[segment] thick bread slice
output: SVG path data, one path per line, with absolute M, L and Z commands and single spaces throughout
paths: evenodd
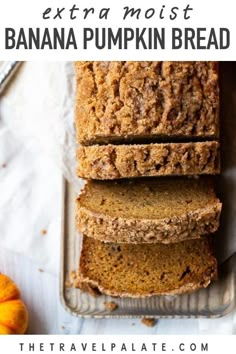
M 218 229 L 221 210 L 221 204 L 215 193 L 211 183 L 208 179 L 204 178 L 200 179 L 186 178 L 167 178 L 151 179 L 146 179 L 124 180 L 116 182 L 106 181 L 94 181 L 88 182 L 76 202 L 76 223 L 79 230 L 86 235 L 103 241 L 123 243 L 153 243 L 158 242 L 167 243 L 178 242 L 187 239 L 199 238 L 203 235 L 214 232 Z
M 84 290 L 93 289 L 98 290 L 102 293 L 113 296 L 128 297 L 149 297 L 155 295 L 181 294 L 187 292 L 191 292 L 197 289 L 208 286 L 212 279 L 216 277 L 217 271 L 217 262 L 212 252 L 211 241 L 208 237 L 198 240 L 190 240 L 171 245 L 155 244 L 150 245 L 146 244 L 140 244 L 136 245 L 126 244 L 104 243 L 94 239 L 84 236 L 77 282 L 77 286 Z
M 75 112 L 75 117 L 78 141 L 84 145 L 113 143 L 134 140 L 156 138 L 205 138 L 217 139 L 219 134 L 219 99 L 218 64 L 214 62 L 159 62 L 155 61 L 137 62 L 125 62 L 121 61 L 113 62 L 105 61 L 99 62 L 88 61 L 75 63 L 75 68 L 77 84 Z
M 219 143 L 215 141 L 207 142 L 177 143 L 130 145 L 97 145 L 86 147 L 80 146 L 77 153 L 78 167 L 77 176 L 88 179 L 99 179 L 104 180 L 125 178 L 140 177 L 179 175 L 193 175 L 210 174 L 212 175 L 220 173 L 220 160 Z

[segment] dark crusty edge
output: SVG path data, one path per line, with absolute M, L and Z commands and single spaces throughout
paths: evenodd
M 166 292 L 148 293 L 144 295 L 127 293 L 121 293 L 113 291 L 106 289 L 96 282 L 89 278 L 85 278 L 80 274 L 77 279 L 76 286 L 78 288 L 82 291 L 87 292 L 93 296 L 98 296 L 100 292 L 100 294 L 116 297 L 144 298 L 161 295 L 179 295 L 187 293 L 190 293 L 202 288 L 206 288 L 216 276 L 218 270 L 214 269 L 212 274 L 202 281 L 197 283 L 189 283 L 182 286 L 178 288 Z M 95 291 L 96 295 L 93 294 Z
M 172 290 L 165 291 L 161 292 L 151 293 L 141 294 L 143 295 L 126 292 L 119 292 L 113 291 L 107 288 L 105 288 L 100 284 L 92 279 L 83 276 L 83 264 L 86 260 L 84 255 L 84 251 L 82 248 L 79 267 L 77 278 L 74 284 L 75 288 L 79 288 L 83 291 L 87 292 L 94 296 L 98 296 L 99 294 L 103 294 L 116 297 L 122 297 L 141 298 L 150 297 L 158 295 L 178 295 L 186 293 L 190 293 L 201 288 L 206 288 L 210 284 L 212 280 L 217 280 L 217 261 L 213 254 L 209 254 L 209 257 L 211 260 L 212 265 L 211 272 L 208 271 L 200 282 L 190 282 Z M 211 242 L 209 244 L 209 251 L 212 249 Z
M 76 224 L 79 231 L 83 234 L 105 242 L 130 243 L 154 243 L 158 242 L 167 244 L 181 241 L 189 239 L 195 239 L 210 233 L 214 233 L 218 229 L 222 205 L 216 197 L 214 204 L 194 211 L 188 212 L 180 216 L 160 219 L 128 219 L 120 217 L 115 217 L 92 211 L 80 205 L 79 198 L 76 202 Z
M 81 113 L 78 109 L 78 104 L 79 98 L 77 97 L 78 93 L 76 94 L 75 111 L 75 120 L 77 136 L 77 142 L 85 146 L 87 145 L 100 144 L 107 144 L 116 142 L 123 143 L 127 143 L 132 141 L 136 141 L 140 139 L 149 139 L 154 137 L 158 139 L 162 139 L 167 137 L 171 137 L 171 139 L 186 138 L 194 138 L 215 139 L 219 139 L 219 106 L 220 102 L 219 87 L 218 83 L 218 91 L 217 95 L 218 105 L 215 118 L 217 126 L 215 132 L 211 134 L 198 134 L 189 136 L 185 134 L 170 134 L 166 133 L 162 134 L 150 134 L 146 135 L 140 134 L 136 135 L 125 133 L 127 134 L 117 133 L 115 134 L 111 132 L 109 134 L 97 133 L 95 132 L 91 133 L 91 132 L 86 135 L 79 134 L 80 118 Z M 74 62 L 74 66 L 77 84 L 77 88 L 79 84 L 80 86 L 80 81 L 78 73 L 80 65 L 85 62 Z M 219 62 L 213 61 L 214 69 L 217 76 L 217 81 L 219 81 Z M 84 113 L 84 115 L 89 116 L 87 112 Z M 89 62 L 92 63 L 92 61 Z
M 193 175 L 210 174 L 214 175 L 220 173 L 220 146 L 218 141 L 207 141 L 205 142 L 178 143 L 147 144 L 135 145 L 97 145 L 86 147 L 80 146 L 77 151 L 77 162 L 78 160 L 77 175 L 82 178 L 102 180 L 138 177 L 143 177 L 175 175 Z M 158 153 L 158 161 L 153 158 Z M 196 159 L 195 163 L 191 164 L 192 158 Z M 190 162 L 188 160 L 190 155 Z

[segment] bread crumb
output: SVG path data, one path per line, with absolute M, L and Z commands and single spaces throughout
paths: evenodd
M 101 296 L 101 294 L 97 288 L 89 287 L 88 287 L 87 291 L 91 296 L 96 297 Z
M 154 327 L 156 325 L 157 321 L 156 319 L 152 318 L 143 318 L 141 321 L 141 323 L 148 327 Z
M 111 301 L 109 302 L 104 302 L 104 304 L 107 310 L 112 311 L 116 310 L 118 307 L 118 306 L 115 302 Z
M 47 230 L 45 229 L 44 229 L 40 232 L 42 232 L 42 235 L 46 235 L 47 234 Z
M 65 287 L 68 288 L 72 287 L 73 283 L 72 285 L 71 281 L 67 280 L 66 282 L 65 280 Z
M 91 296 L 96 297 L 97 297 L 101 295 L 100 291 L 96 288 L 94 288 L 87 284 L 82 282 L 81 281 L 79 277 L 78 277 L 74 280 L 73 285 L 75 288 L 79 288 L 82 292 L 86 292 L 90 294 Z
M 61 326 L 61 329 L 64 330 L 65 328 L 65 326 Z
M 70 274 L 70 278 L 74 280 L 75 280 L 77 276 L 76 271 L 71 271 Z
M 45 271 L 41 268 L 39 268 L 38 270 L 39 272 L 43 272 Z

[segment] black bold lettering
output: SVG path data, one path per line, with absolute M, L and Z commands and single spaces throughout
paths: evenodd
M 116 344 L 115 343 L 111 343 L 111 350 L 112 352 L 114 348 L 115 350 Z
M 184 347 L 185 347 L 183 343 L 182 342 L 179 346 L 179 350 L 182 351 L 186 350 L 185 349 Z
M 196 344 L 195 343 L 191 343 L 190 345 L 190 349 L 191 351 L 195 351 L 196 349 Z
M 124 49 L 127 49 L 128 47 L 128 42 L 133 40 L 134 36 L 134 30 L 131 28 L 124 28 Z
M 207 48 L 208 49 L 212 48 L 211 47 L 212 45 L 215 49 L 219 49 L 219 48 L 218 44 L 217 39 L 214 28 L 211 28 L 208 41 Z
M 223 49 L 228 49 L 230 45 L 230 32 L 228 28 L 220 28 L 220 48 Z
M 75 49 L 77 49 L 77 44 L 73 28 L 71 28 L 70 27 L 69 32 L 66 44 L 66 49 L 69 49 L 70 45 L 71 46 Z
M 101 30 L 102 31 L 98 31 L 100 30 L 100 28 L 96 28 L 95 31 L 95 42 L 96 48 L 100 49 L 100 50 L 105 48 L 106 42 L 106 30 L 105 28 L 101 28 Z M 101 33 L 101 36 L 99 36 L 99 32 L 102 32 Z M 99 38 L 101 38 L 100 42 L 99 39 Z
M 18 37 L 16 45 L 16 49 L 20 49 L 19 48 L 21 45 L 24 49 L 28 49 L 28 47 L 26 37 L 24 32 L 24 28 L 20 28 Z M 34 345 L 33 342 L 32 344 Z
M 208 351 L 208 343 L 203 344 L 205 343 L 201 343 L 201 351 Z
M 23 350 L 24 343 L 19 343 L 20 347 L 20 351 L 24 351 Z
M 86 351 L 87 345 L 87 343 L 81 343 L 82 349 L 84 351 Z
M 116 46 L 118 42 L 118 48 L 121 49 L 122 49 L 122 29 L 120 28 L 117 30 L 116 35 L 113 32 L 111 28 L 108 28 L 108 49 L 112 49 L 112 46 Z
M 74 343 L 72 343 L 71 346 L 70 351 L 76 351 L 76 348 Z
M 53 49 L 53 47 L 50 36 L 49 30 L 47 27 L 45 30 L 42 38 L 41 49 L 44 49 L 45 46 L 48 46 L 49 49 Z
M 182 30 L 179 28 L 173 28 L 172 31 L 172 49 L 180 49 L 182 46 Z
M 65 345 L 62 343 L 60 343 L 60 348 L 59 346 L 60 351 L 65 351 L 65 348 L 64 350 Z
M 92 40 L 94 36 L 94 33 L 92 29 L 90 28 L 84 28 L 83 37 L 83 41 L 84 45 L 83 46 L 84 49 L 87 49 L 87 42 Z
M 158 48 L 158 44 L 160 45 L 161 49 L 165 49 L 165 28 L 161 28 L 161 34 L 157 28 L 154 28 L 154 49 L 157 49 Z
M 185 49 L 188 49 L 189 48 L 189 44 L 191 44 L 192 49 L 196 49 L 195 46 L 193 39 L 195 38 L 195 33 L 194 29 L 190 28 L 185 28 Z
M 40 29 L 38 28 L 35 29 L 35 31 L 31 28 L 29 28 L 29 49 L 32 49 L 33 47 L 33 45 L 36 49 L 40 49 Z
M 206 39 L 206 37 L 202 35 L 201 34 L 201 33 L 206 31 L 206 28 L 197 28 L 197 49 L 206 49 L 206 46 L 201 44 L 201 41 L 205 41 Z
M 13 49 L 15 46 L 15 30 L 12 28 L 6 28 L 5 31 L 5 48 L 8 49 Z
M 143 37 L 146 31 L 146 28 L 143 28 L 140 34 L 139 29 L 136 29 L 136 48 L 139 49 L 140 49 L 140 41 L 141 43 L 143 48 L 146 49 L 147 49 L 147 47 L 145 41 Z

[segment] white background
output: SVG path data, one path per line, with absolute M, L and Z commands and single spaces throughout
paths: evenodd
M 236 46 L 235 5 L 233 0 L 216 1 L 214 0 L 200 0 L 196 1 L 190 0 L 164 0 L 160 1 L 150 0 L 145 1 L 137 0 L 124 0 L 112 2 L 108 0 L 92 1 L 83 0 L 75 2 L 74 0 L 60 1 L 61 0 L 49 1 L 43 0 L 39 1 L 23 0 L 19 1 L 15 0 L 9 0 L 1 3 L 0 20 L 0 56 L 2 60 L 7 60 L 11 59 L 18 60 L 158 60 L 236 60 Z M 123 27 L 165 27 L 166 31 L 166 50 L 146 50 L 142 49 L 136 50 L 132 47 L 128 50 L 98 50 L 94 46 L 90 46 L 86 51 L 82 49 L 82 31 L 83 27 L 110 27 L 114 28 Z M 68 28 L 73 27 L 78 41 L 79 49 L 61 50 L 26 50 L 22 49 L 16 50 L 4 50 L 5 45 L 4 32 L 4 27 L 14 27 L 17 31 L 21 27 L 27 28 L 32 27 Z M 208 34 L 210 28 L 214 27 L 217 32 L 219 27 L 224 27 L 229 28 L 231 35 L 231 44 L 229 49 L 225 50 L 217 50 L 213 49 L 209 50 L 171 50 L 171 27 L 190 27 L 195 28 L 200 27 L 207 28 Z M 149 8 L 155 8 L 157 15 L 147 20 L 141 15 L 140 20 L 132 19 L 122 21 L 124 6 L 140 8 L 145 11 Z M 52 7 L 52 14 L 56 14 L 56 8 L 65 7 L 66 9 L 62 14 L 63 19 L 47 20 L 42 20 L 42 14 L 48 7 Z M 108 20 L 99 20 L 97 11 L 104 7 L 110 7 L 111 9 Z M 69 10 L 75 3 L 80 9 L 77 19 L 72 21 L 69 17 Z M 174 5 L 180 8 L 179 15 L 176 20 L 172 21 L 167 16 Z M 83 8 L 95 7 L 95 14 L 90 16 L 84 21 L 82 14 Z M 191 17 L 188 21 L 183 19 L 183 9 L 188 4 L 194 9 L 191 13 Z M 166 16 L 164 20 L 160 20 L 158 15 L 162 5 L 165 5 Z
M 35 263 L 30 259 L 1 247 L 0 254 L 0 270 L 13 277 L 22 289 L 23 296 L 30 311 L 30 320 L 29 333 L 68 334 L 80 333 L 85 334 L 126 334 L 145 334 L 150 333 L 154 334 L 199 333 L 236 333 L 233 320 L 236 315 L 232 314 L 222 319 L 201 321 L 200 326 L 198 320 L 160 320 L 155 328 L 147 328 L 140 324 L 140 320 L 80 320 L 65 313 L 59 302 L 58 293 L 58 276 L 47 272 L 39 272 L 39 268 L 43 268 L 43 265 Z M 178 51 L 174 52 L 169 49 L 162 51 L 104 51 L 96 51 L 94 48 L 87 52 L 79 51 L 51 51 L 47 50 L 41 51 L 4 51 L 4 27 L 41 27 L 46 25 L 41 16 L 43 10 L 53 3 L 55 7 L 73 5 L 76 1 L 28 1 L 24 0 L 18 1 L 9 0 L 1 3 L 0 14 L 0 60 L 37 60 L 41 61 L 58 60 L 176 60 L 236 60 L 235 21 L 234 1 L 226 0 L 224 2 L 212 0 L 184 1 L 168 1 L 169 5 L 178 6 L 191 4 L 194 9 L 194 14 L 188 23 L 188 27 L 228 27 L 231 32 L 231 49 L 226 51 Z M 120 26 L 120 9 L 127 4 L 139 7 L 152 7 L 157 8 L 159 2 L 153 1 L 128 0 L 115 2 L 100 0 L 99 7 L 110 7 L 114 9 L 110 18 L 110 23 L 101 21 L 97 22 L 96 18 L 86 22 L 86 26 Z M 128 26 L 169 27 L 170 21 L 162 21 L 152 19 L 154 21 L 130 21 Z M 60 182 L 49 186 L 56 204 L 60 202 Z M 46 24 L 50 27 L 72 27 L 70 20 L 62 20 L 56 20 Z M 222 351 L 218 344 L 224 342 L 224 350 L 228 342 L 234 338 L 227 339 L 219 338 L 212 340 L 215 347 L 214 354 Z M 92 1 L 79 1 L 79 7 L 98 6 L 98 2 Z M 28 188 L 26 192 L 26 205 L 35 186 L 33 178 L 32 184 L 28 184 Z M 84 24 L 80 17 L 73 25 L 79 32 Z M 177 20 L 170 24 L 179 27 L 186 26 L 186 21 Z M 27 161 L 30 165 L 39 155 L 42 160 L 42 166 L 47 165 L 40 154 Z M 55 176 L 60 180 L 60 173 L 55 165 Z M 22 226 L 27 225 L 27 213 L 22 220 Z M 37 183 L 45 183 L 45 176 L 41 176 Z M 9 353 L 16 352 L 9 347 L 10 339 L 8 339 L 8 347 Z M 0 349 L 4 348 L 4 339 L 2 339 Z M 17 336 L 15 340 L 11 340 L 12 346 L 17 340 Z M 167 4 L 167 1 L 163 0 L 160 4 Z M 231 350 L 235 350 L 235 345 L 231 345 Z M 7 354 L 7 349 L 4 349 L 4 354 Z M 231 353 L 227 348 L 227 354 Z M 7 174 L 8 166 L 5 173 Z

